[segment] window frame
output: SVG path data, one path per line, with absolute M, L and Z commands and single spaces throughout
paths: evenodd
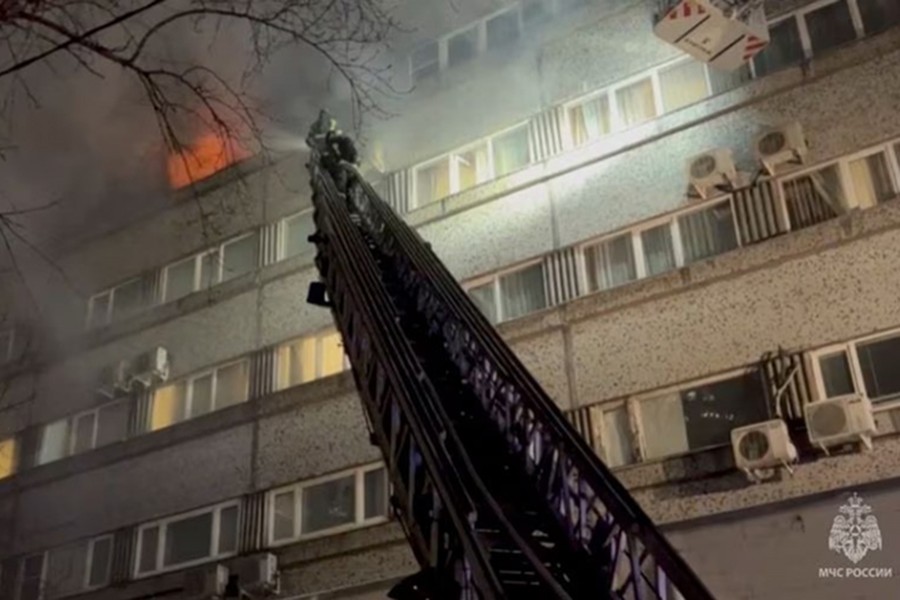
M 142 276 L 138 275 L 127 279 L 120 283 L 96 293 L 89 298 L 87 319 L 86 320 L 86 328 L 90 330 L 100 328 L 109 325 L 113 322 L 112 317 L 115 304 L 116 291 L 135 282 L 141 283 Z M 94 323 L 94 314 L 96 301 L 103 296 L 108 296 L 109 300 L 106 309 L 102 322 Z M 135 311 L 138 312 L 147 306 L 142 306 Z
M 268 546 L 274 548 L 309 540 L 336 535 L 361 528 L 388 522 L 390 518 L 390 502 L 385 503 L 389 514 L 365 519 L 365 475 L 370 472 L 383 470 L 385 474 L 385 492 L 389 500 L 391 492 L 390 478 L 386 465 L 382 462 L 376 462 L 346 469 L 270 490 L 266 494 L 267 509 L 266 538 Z M 302 533 L 303 505 L 303 489 L 346 478 L 350 474 L 354 474 L 354 522 L 340 525 L 306 534 Z M 275 540 L 275 497 L 286 492 L 292 492 L 294 497 L 293 532 L 292 537 Z
M 259 227 L 232 237 L 220 243 L 216 248 L 217 258 L 217 270 L 218 280 L 212 285 L 219 285 L 228 281 L 247 275 L 248 273 L 258 271 L 262 263 L 261 259 L 262 255 L 259 246 L 261 234 Z M 255 235 L 257 236 L 257 256 L 256 265 L 249 271 L 245 273 L 235 275 L 226 280 L 224 278 L 225 251 L 228 246 L 238 243 Z
M 275 378 L 277 391 L 313 383 L 319 380 L 340 375 L 353 367 L 351 363 L 339 331 L 335 326 L 317 330 L 314 332 L 291 338 L 276 345 Z M 301 342 L 310 339 L 314 340 L 314 352 L 315 356 L 314 375 L 309 381 L 292 384 L 287 381 L 282 381 L 284 365 L 281 364 L 284 350 Z M 323 346 L 324 340 L 337 333 L 341 338 L 341 344 L 344 349 L 342 363 L 342 368 L 340 372 L 329 375 L 323 375 L 323 363 L 324 357 Z
M 234 405 L 249 402 L 251 360 L 249 354 L 241 357 L 211 366 L 166 382 L 162 385 L 154 388 L 150 403 L 150 412 L 152 416 L 157 391 L 163 387 L 182 385 L 184 389 L 183 409 L 179 418 L 168 425 L 157 429 L 152 429 L 152 417 L 146 433 L 151 433 L 163 430 L 191 420 L 205 417 L 222 409 L 218 407 L 218 372 L 223 369 L 240 364 L 246 364 L 247 375 L 242 400 Z M 210 391 L 211 396 L 210 401 L 211 406 L 208 412 L 194 417 L 190 416 L 193 404 L 194 382 L 206 376 L 211 376 Z
M 550 298 L 546 296 L 546 287 L 545 290 L 545 299 L 547 303 L 543 308 L 512 319 L 506 318 L 504 314 L 500 282 L 501 278 L 511 275 L 538 265 L 541 265 L 545 287 L 546 285 L 546 273 L 544 270 L 544 257 L 539 258 L 520 263 L 488 275 L 479 277 L 465 283 L 463 287 L 467 294 L 474 288 L 481 287 L 488 284 L 492 285 L 494 296 L 494 306 L 497 317 L 496 325 L 512 320 L 526 317 L 540 311 L 551 307 Z
M 197 509 L 150 522 L 143 523 L 138 526 L 135 537 L 136 541 L 136 548 L 132 566 L 133 579 L 137 580 L 168 572 L 179 570 L 238 555 L 238 550 L 222 553 L 218 553 L 222 512 L 229 508 L 236 508 L 238 512 L 236 526 L 239 530 L 241 508 L 239 500 L 232 500 Z M 166 536 L 171 524 L 202 515 L 212 512 L 212 517 L 210 541 L 210 554 L 206 557 L 167 566 L 164 566 L 166 541 Z M 154 528 L 158 527 L 156 555 L 153 570 L 141 572 L 140 569 L 142 544 L 145 531 Z
M 628 437 L 628 448 L 631 454 L 630 461 L 616 466 L 610 466 L 609 469 L 622 469 L 640 463 L 641 451 L 639 447 L 639 436 L 635 425 L 633 400 L 627 399 L 621 399 L 602 403 L 597 405 L 596 413 L 599 421 L 598 426 L 600 438 L 600 446 L 602 450 L 604 463 L 608 465 L 609 453 L 608 443 L 609 437 L 605 414 L 624 409 L 627 417 L 628 427 L 626 433 Z
M 312 215 L 315 210 L 312 208 L 307 208 L 281 218 L 278 223 L 278 236 L 279 240 L 277 252 L 277 261 L 282 261 L 309 253 L 315 250 L 315 246 L 310 243 L 310 251 L 306 253 L 301 253 L 291 256 L 287 256 L 287 240 L 288 222 L 303 219 L 307 214 Z M 315 224 L 313 220 L 314 229 Z
M 15 433 L 0 437 L 0 449 L 2 449 L 2 444 L 9 442 L 12 446 L 12 457 L 10 461 L 10 472 L 6 475 L 0 474 L 0 481 L 15 476 L 19 471 L 21 456 L 21 441 L 19 433 Z
M 46 590 L 48 566 L 49 560 L 48 551 L 44 551 L 31 553 L 22 557 L 17 570 L 18 574 L 15 587 L 15 600 L 22 600 L 22 586 L 24 582 L 25 572 L 25 565 L 26 561 L 37 556 L 41 556 L 42 564 L 41 573 L 39 577 L 39 589 L 36 600 L 44 600 Z
M 87 542 L 85 573 L 82 589 L 87 591 L 100 589 L 109 586 L 111 582 L 112 569 L 115 541 L 113 534 L 105 534 L 91 538 Z M 91 585 L 90 581 L 93 565 L 95 546 L 98 542 L 109 540 L 110 544 L 110 552 L 109 561 L 106 567 L 106 579 L 104 583 L 95 585 Z

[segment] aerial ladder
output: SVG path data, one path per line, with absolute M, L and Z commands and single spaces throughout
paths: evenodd
M 353 165 L 324 163 L 318 149 L 311 148 L 309 165 L 316 232 L 310 238 L 317 248 L 315 260 L 321 279 L 311 285 L 308 302 L 329 307 L 342 337 L 373 441 L 380 447 L 391 480 L 391 509 L 404 531 L 422 571 L 396 584 L 388 596 L 399 599 L 468 600 L 682 600 L 712 600 L 711 594 L 525 368 L 427 244 L 379 196 Z

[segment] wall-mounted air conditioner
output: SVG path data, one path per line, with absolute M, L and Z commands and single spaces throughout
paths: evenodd
M 718 148 L 694 157 L 687 161 L 687 174 L 691 190 L 700 198 L 705 199 L 719 192 L 727 192 L 735 185 L 738 176 L 731 150 L 727 148 Z
M 280 593 L 278 565 L 277 558 L 274 554 L 266 553 L 236 559 L 231 565 L 230 575 L 237 576 L 237 585 L 240 590 L 252 596 L 259 596 L 274 595 Z
M 224 566 L 219 564 L 189 570 L 184 573 L 183 584 L 183 593 L 178 596 L 182 600 L 211 600 L 223 598 L 229 577 L 229 570 Z
M 140 355 L 132 362 L 130 381 L 138 383 L 146 388 L 156 383 L 163 382 L 167 380 L 169 376 L 169 358 L 166 348 L 158 347 Z
M 792 472 L 790 464 L 796 462 L 798 455 L 796 448 L 790 439 L 785 422 L 781 418 L 757 423 L 732 430 L 731 437 L 735 463 L 738 468 L 743 471 L 751 481 L 757 482 L 774 477 L 777 467 L 783 467 Z
M 773 176 L 786 170 L 803 164 L 808 154 L 808 145 L 802 127 L 798 121 L 783 126 L 770 129 L 757 136 L 755 140 L 755 151 L 758 159 L 767 173 Z
M 100 394 L 109 398 L 114 398 L 124 393 L 128 393 L 130 389 L 129 375 L 130 365 L 128 361 L 124 360 L 120 360 L 112 365 L 107 366 L 101 370 L 97 391 Z
M 805 419 L 811 443 L 826 451 L 830 448 L 850 443 L 861 443 L 867 450 L 872 448 L 871 436 L 877 432 L 870 400 L 863 395 L 855 394 L 810 403 L 805 406 Z

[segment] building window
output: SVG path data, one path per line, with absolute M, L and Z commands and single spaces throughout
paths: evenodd
M 638 403 L 644 457 L 648 459 L 660 458 L 706 448 L 730 444 L 730 431 L 738 427 L 764 421 L 770 417 L 762 380 L 758 372 L 751 372 L 704 384 L 680 389 L 670 393 L 642 400 Z
M 141 576 L 201 563 L 214 558 L 219 558 L 235 554 L 237 550 L 238 503 L 229 503 L 210 509 L 205 509 L 144 525 L 139 528 L 138 536 L 136 564 L 136 575 Z
M 709 95 L 706 73 L 707 69 L 703 63 L 693 60 L 689 60 L 660 71 L 659 78 L 663 107 L 666 112 L 673 111 L 701 100 Z
M 222 265 L 220 277 L 221 282 L 227 281 L 250 272 L 258 268 L 259 264 L 259 232 L 253 233 L 225 243 L 222 247 Z
M 102 587 L 108 585 L 110 581 L 113 550 L 113 536 L 107 535 L 92 539 L 89 543 L 88 550 L 85 587 L 91 589 Z
M 670 222 L 661 225 L 641 231 L 640 236 L 644 258 L 644 265 L 647 276 L 652 276 L 666 272 L 677 267 Z
M 216 285 L 257 269 L 259 265 L 259 231 L 254 232 L 225 242 L 217 248 L 200 253 L 167 266 L 164 270 L 163 283 L 164 289 L 163 296 L 164 302 L 171 302 L 204 288 Z
M 127 432 L 129 406 L 126 400 L 112 403 L 72 417 L 70 430 L 69 453 L 73 455 L 125 439 Z M 54 433 L 58 435 L 62 434 L 62 428 L 57 423 L 50 426 L 55 429 Z M 52 437 L 47 439 L 52 445 L 56 442 Z
M 601 443 L 604 453 L 604 462 L 608 467 L 613 468 L 633 463 L 635 459 L 633 448 L 631 428 L 626 404 L 614 408 L 602 410 L 601 437 Z
M 281 223 L 281 240 L 280 259 L 282 260 L 303 254 L 310 253 L 316 248 L 307 240 L 315 231 L 315 225 L 313 221 L 313 216 L 311 211 L 306 211 L 283 219 Z
M 537 263 L 522 269 L 501 275 L 487 283 L 469 288 L 470 296 L 479 308 L 492 323 L 496 323 L 517 318 L 547 307 L 547 300 L 544 287 L 542 263 Z
M 637 273 L 631 232 L 616 237 L 585 248 L 585 261 L 587 274 L 588 290 L 593 291 L 606 290 L 632 281 L 637 278 Z
M 144 287 L 142 278 L 136 278 L 113 288 L 95 295 L 89 300 L 88 313 L 88 327 L 90 328 L 102 326 L 114 321 L 126 318 L 138 312 L 144 305 Z
M 456 193 L 473 187 L 490 179 L 490 168 L 488 147 L 487 143 L 480 143 L 469 148 L 458 152 L 451 155 L 451 193 Z
M 450 68 L 455 67 L 474 58 L 478 52 L 478 35 L 479 27 L 475 26 L 465 31 L 456 34 L 449 38 L 447 45 L 447 66 Z
M 444 157 L 428 165 L 415 168 L 416 206 L 423 206 L 447 196 L 451 193 L 450 178 L 450 157 Z
M 792 229 L 802 229 L 836 217 L 846 212 L 848 205 L 843 193 L 838 165 L 830 165 L 811 172 L 782 182 L 786 206 Z
M 269 525 L 269 538 L 271 543 L 276 544 L 316 535 L 336 533 L 364 525 L 383 521 L 387 518 L 388 488 L 386 472 L 383 466 L 370 466 L 273 491 L 269 496 L 272 516 Z
M 486 45 L 489 50 L 508 46 L 517 40 L 520 34 L 519 23 L 519 13 L 517 9 L 512 9 L 495 16 L 487 20 L 486 25 Z
M 46 568 L 45 553 L 41 553 L 25 557 L 22 563 L 18 588 L 19 593 L 16 600 L 42 600 L 44 583 Z
M 826 6 L 805 13 L 804 17 L 810 40 L 811 50 L 814 55 L 854 40 L 857 36 L 850 13 L 849 6 L 845 0 L 840 0 Z
M 69 419 L 63 419 L 43 426 L 40 436 L 39 448 L 36 460 L 37 464 L 41 465 L 61 459 L 68 455 L 69 435 Z
M 766 75 L 802 61 L 805 56 L 796 17 L 792 16 L 769 26 L 770 41 L 766 48 L 753 58 L 754 73 L 758 77 Z
M 865 31 L 870 34 L 879 33 L 887 29 L 900 23 L 900 4 L 894 0 L 856 0 Z
M 340 333 L 333 329 L 319 334 L 304 337 L 284 344 L 278 348 L 278 389 L 284 389 L 336 374 L 349 368 L 349 362 L 344 351 Z
M 498 135 L 492 138 L 494 177 L 500 177 L 523 168 L 531 163 L 528 128 L 527 123 Z
M 850 184 L 856 197 L 857 205 L 863 207 L 871 207 L 877 204 L 894 198 L 895 194 L 894 187 L 886 155 L 883 151 L 849 161 Z
M 499 316 L 495 290 L 496 286 L 494 281 L 474 287 L 469 290 L 469 294 L 479 310 L 484 314 L 488 321 L 495 324 L 499 321 Z
M 893 333 L 888 335 L 856 341 L 836 349 L 828 349 L 818 352 L 814 356 L 823 397 L 830 398 L 856 393 L 864 394 L 874 402 L 882 402 L 900 398 L 900 371 L 896 366 L 900 360 L 900 334 Z
M 573 143 L 577 146 L 596 139 L 608 134 L 612 131 L 612 125 L 609 98 L 607 93 L 601 95 L 569 108 L 568 113 L 572 139 Z
M 621 126 L 625 128 L 638 125 L 657 117 L 657 111 L 652 82 L 651 78 L 647 78 L 617 90 L 615 94 L 617 109 Z
M 414 83 L 436 75 L 439 71 L 439 47 L 437 42 L 433 42 L 419 48 L 413 52 L 410 58 L 412 77 Z
M 18 446 L 16 438 L 10 437 L 5 439 L 0 439 L 0 479 L 10 476 L 14 473 L 17 466 L 17 458 Z
M 249 361 L 241 360 L 157 388 L 153 394 L 150 421 L 150 430 L 155 431 L 188 419 L 195 418 L 246 401 L 248 397 L 249 373 Z
M 730 201 L 725 201 L 714 206 L 677 217 L 685 265 L 732 250 L 738 247 L 737 236 Z

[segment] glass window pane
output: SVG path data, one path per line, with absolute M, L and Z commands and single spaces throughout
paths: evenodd
M 190 411 L 189 418 L 195 418 L 208 413 L 213 410 L 212 391 L 212 373 L 193 378 L 190 383 Z
M 855 391 L 848 358 L 846 352 L 842 351 L 837 353 L 824 356 L 819 359 L 820 368 L 824 384 L 826 397 L 830 398 L 854 393 Z
M 687 264 L 726 252 L 737 248 L 737 237 L 730 202 L 724 202 L 713 207 L 682 216 L 678 219 L 682 245 L 684 249 L 684 259 Z
M 670 224 L 666 223 L 662 225 L 643 231 L 641 237 L 647 276 L 653 276 L 674 269 L 676 265 Z
M 69 421 L 64 419 L 44 426 L 41 433 L 41 437 L 40 446 L 37 458 L 37 464 L 40 465 L 64 458 L 67 454 L 68 444 Z
M 449 39 L 448 46 L 448 67 L 454 67 L 473 58 L 477 52 L 477 28 L 472 28 L 468 30 L 455 35 Z
M 339 333 L 335 332 L 320 338 L 321 358 L 321 370 L 320 377 L 326 377 L 338 373 L 344 370 L 344 354 L 342 341 Z
M 620 236 L 587 248 L 585 254 L 588 278 L 589 290 L 594 291 L 609 289 L 636 279 L 636 271 L 631 234 L 627 233 Z
M 865 207 L 870 207 L 893 198 L 894 193 L 885 153 L 881 152 L 870 156 L 852 161 L 849 166 L 853 188 L 860 206 Z
M 790 17 L 770 27 L 770 42 L 753 60 L 755 73 L 757 77 L 766 75 L 804 60 L 804 54 L 796 18 Z
M 640 403 L 640 417 L 645 459 L 652 459 L 686 452 L 689 448 L 682 404 L 678 393 L 646 400 Z
M 604 451 L 606 466 L 615 467 L 632 463 L 634 459 L 631 441 L 631 435 L 628 412 L 624 405 L 614 409 L 603 411 L 603 438 L 602 443 Z
M 610 133 L 612 129 L 608 94 L 604 94 L 569 109 L 569 117 L 571 132 L 574 144 L 579 145 L 598 138 Z
M 364 519 L 387 516 L 387 479 L 385 469 L 381 468 L 375 470 L 369 471 L 364 474 L 364 490 L 365 498 Z
M 109 307 L 110 295 L 108 292 L 101 295 L 96 296 L 91 299 L 90 318 L 88 325 L 90 327 L 95 327 L 103 325 L 108 322 L 108 313 Z
M 89 450 L 93 447 L 94 439 L 95 417 L 95 413 L 88 413 L 77 417 L 74 422 L 73 429 L 72 453 L 75 454 Z
M 497 323 L 498 319 L 495 297 L 495 287 L 493 282 L 469 289 L 469 294 L 478 308 L 487 318 L 492 323 Z
M 486 26 L 487 45 L 488 49 L 492 49 L 507 46 L 518 39 L 519 35 L 518 10 L 511 10 L 494 17 L 487 21 Z
M 118 402 L 101 407 L 98 412 L 98 425 L 97 438 L 95 447 L 99 447 L 124 440 L 127 436 L 127 432 L 129 415 L 129 406 L 127 402 Z
M 44 563 L 44 554 L 39 554 L 25 558 L 23 562 L 22 573 L 22 580 L 19 585 L 19 593 L 18 600 L 39 600 L 42 590 Z
M 218 549 L 218 554 L 225 554 L 237 551 L 238 518 L 238 506 L 232 506 L 222 509 L 220 513 Z
M 285 220 L 284 225 L 284 259 L 314 251 L 314 246 L 308 241 L 308 237 L 315 232 L 315 227 L 312 216 L 312 212 L 307 212 Z
M 900 362 L 900 336 L 887 339 L 860 344 L 857 345 L 857 352 L 867 395 L 873 400 L 885 400 L 900 394 L 900 371 L 897 367 Z
M 169 302 L 179 299 L 195 291 L 195 283 L 196 257 L 192 257 L 187 259 L 166 268 L 165 296 L 164 301 Z
M 316 338 L 311 337 L 299 340 L 281 347 L 279 351 L 279 380 L 281 389 L 294 386 L 314 380 L 316 376 Z
M 200 259 L 200 266 L 199 289 L 208 288 L 219 283 L 219 270 L 220 264 L 218 251 L 214 251 L 203 255 Z
M 858 5 L 865 31 L 868 34 L 872 34 L 882 32 L 895 25 L 900 24 L 900 3 L 895 0 L 857 0 Z
M 673 111 L 703 99 L 708 95 L 706 76 L 706 69 L 703 63 L 691 60 L 661 71 L 659 75 L 664 111 Z
M 458 183 L 456 191 L 462 191 L 483 182 L 489 180 L 489 166 L 487 148 L 487 144 L 482 144 L 453 155 L 457 165 L 458 175 Z
M 788 181 L 783 184 L 785 200 L 792 229 L 802 229 L 839 216 L 847 211 L 847 204 L 842 191 L 839 172 L 837 166 L 833 165 L 812 173 Z
M 730 444 L 731 429 L 768 420 L 769 411 L 761 377 L 755 372 L 683 391 L 681 397 L 689 447 L 693 450 L 718 445 Z
M 248 386 L 249 382 L 248 361 L 241 361 L 241 362 L 218 369 L 217 374 L 215 408 L 217 410 L 246 401 L 248 396 Z
M 439 50 L 437 42 L 433 42 L 417 49 L 411 56 L 411 63 L 413 78 L 414 82 L 437 74 L 439 70 Z
M 416 206 L 422 206 L 448 196 L 450 191 L 449 158 L 444 158 L 426 167 L 420 167 L 416 169 Z
M 355 522 L 355 475 L 348 476 L 302 489 L 302 534 L 308 534 Z
M 514 319 L 532 312 L 545 308 L 547 304 L 544 287 L 543 268 L 540 263 L 516 272 L 500 277 L 500 285 L 502 316 L 504 320 Z
M 253 271 L 259 267 L 259 232 L 254 233 L 237 241 L 226 244 L 223 249 L 222 282 Z
M 633 126 L 647 121 L 657 116 L 652 83 L 649 78 L 620 89 L 616 93 L 616 99 L 620 122 L 625 127 Z
M 293 490 L 276 494 L 274 498 L 274 508 L 273 541 L 277 541 L 285 539 L 292 539 L 295 535 L 295 496 Z
M 48 552 L 47 563 L 47 570 L 44 585 L 44 596 L 46 600 L 58 598 L 80 592 L 84 588 L 85 576 L 85 567 L 87 560 L 87 543 L 79 542 L 55 548 Z
M 139 573 L 151 572 L 157 570 L 157 556 L 159 539 L 159 527 L 153 526 L 142 530 L 140 535 L 139 556 L 139 565 L 138 569 Z
M 113 293 L 113 299 L 112 320 L 128 317 L 138 311 L 143 305 L 143 282 L 139 278 L 117 287 Z
M 813 54 L 815 56 L 824 51 L 856 39 L 856 35 L 846 0 L 838 0 L 838 1 L 806 14 L 805 18 L 810 38 Z
M 211 546 L 213 519 L 212 511 L 202 514 L 166 524 L 165 546 L 163 560 L 164 566 L 171 566 L 203 558 L 209 557 L 211 553 Z
M 98 587 L 103 586 L 109 583 L 113 537 L 105 537 L 94 540 L 92 544 L 92 549 L 90 569 L 88 584 L 91 587 Z
M 153 396 L 150 429 L 154 431 L 169 426 L 184 419 L 185 413 L 185 385 L 183 381 L 156 388 Z
M 734 70 L 722 70 L 708 67 L 708 75 L 713 95 L 723 93 L 737 88 L 752 79 L 749 62 Z
M 4 440 L 0 439 L 0 479 L 12 475 L 15 471 L 17 456 L 17 446 L 15 438 L 8 438 Z
M 531 162 L 530 158 L 528 128 L 526 124 L 496 137 L 492 140 L 493 154 L 495 177 L 499 177 L 516 171 L 526 166 Z

